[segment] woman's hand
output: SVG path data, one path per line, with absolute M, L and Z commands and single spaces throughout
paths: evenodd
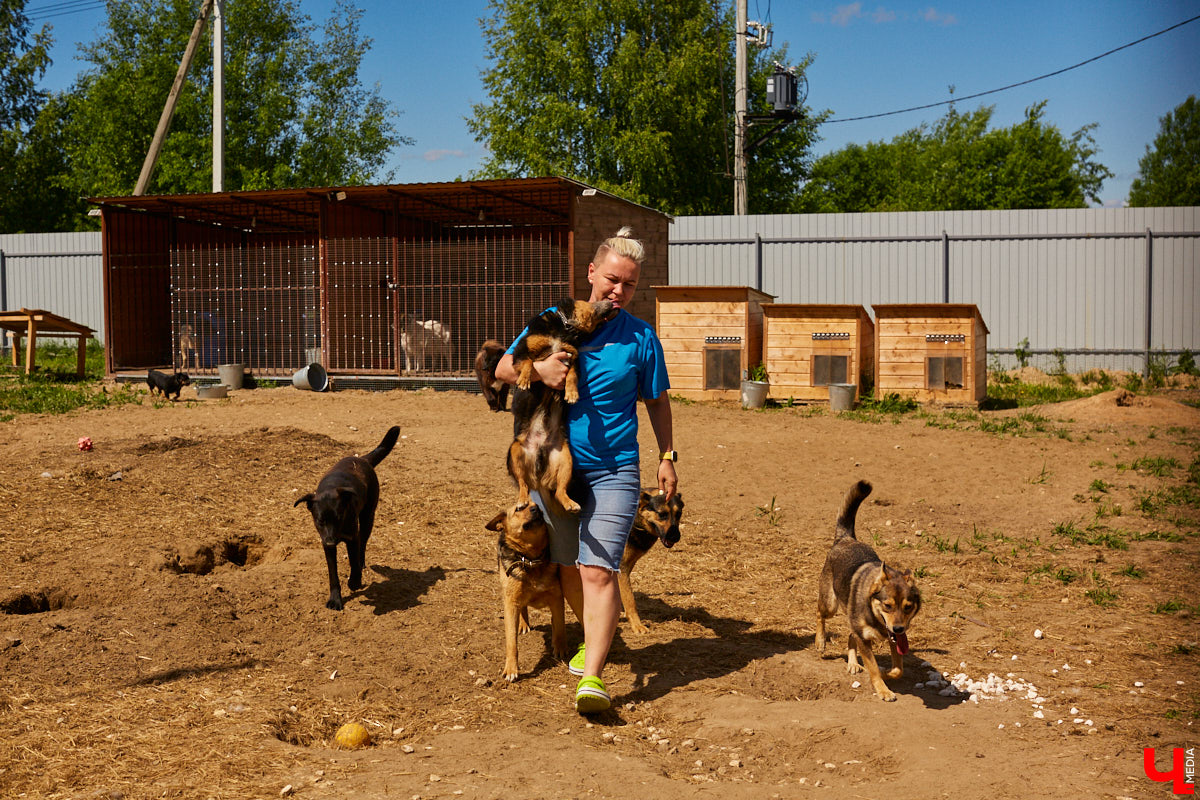
M 564 351 L 560 351 L 552 354 L 543 360 L 535 362 L 533 366 L 543 383 L 549 388 L 557 390 L 563 390 L 568 372 L 572 362 L 572 357 L 570 353 Z
M 674 462 L 667 460 L 663 460 L 659 462 L 658 475 L 658 486 L 668 501 L 676 493 L 678 480 Z

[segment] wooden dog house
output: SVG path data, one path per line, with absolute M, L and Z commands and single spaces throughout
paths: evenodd
M 891 392 L 923 402 L 978 406 L 986 397 L 986 342 L 988 330 L 977 307 L 972 304 L 888 304 L 872 306 L 875 313 L 875 364 L 876 394 L 879 398 Z
M 745 372 L 762 361 L 762 306 L 774 296 L 749 287 L 705 286 L 655 286 L 656 302 L 656 328 L 664 350 L 673 393 L 686 399 L 739 399 L 742 379 Z
M 788 398 L 804 402 L 829 402 L 829 384 L 855 384 L 855 400 L 874 380 L 874 325 L 866 309 L 860 305 L 822 304 L 764 304 L 763 309 L 763 359 L 768 373 L 771 394 L 777 400 Z

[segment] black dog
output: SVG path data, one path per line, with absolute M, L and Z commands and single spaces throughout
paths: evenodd
M 475 358 L 474 367 L 476 376 L 481 390 L 492 412 L 499 412 L 507 410 L 507 400 L 510 387 L 507 383 L 496 378 L 496 368 L 505 351 L 504 345 L 498 341 L 489 339 L 483 343 Z
M 610 300 L 593 303 L 568 299 L 528 321 L 528 333 L 513 351 L 513 366 L 518 375 L 517 386 L 513 401 L 514 439 L 509 449 L 507 461 L 508 470 L 518 487 L 518 506 L 530 503 L 530 490 L 539 490 L 545 498 L 569 512 L 577 512 L 581 507 L 567 495 L 573 464 L 567 437 L 566 404 L 578 400 L 578 344 L 601 325 L 616 315 L 617 310 Z M 534 363 L 560 351 L 568 352 L 571 357 L 564 389 L 560 391 L 548 388 L 543 382 L 533 382 Z
M 338 461 L 319 482 L 316 492 L 307 494 L 296 501 L 294 507 L 304 502 L 311 514 L 322 543 L 328 567 L 330 594 L 326 608 L 342 611 L 343 605 L 336 563 L 337 543 L 346 542 L 350 565 L 349 588 L 354 591 L 363 587 L 362 576 L 365 560 L 365 547 L 371 533 L 380 492 L 378 479 L 374 469 L 391 451 L 399 437 L 400 427 L 392 426 L 378 446 L 364 457 L 352 456 Z
M 185 373 L 179 372 L 170 375 L 151 368 L 148 372 L 146 381 L 152 396 L 157 390 L 165 399 L 173 394 L 174 400 L 178 400 L 182 387 L 191 383 L 189 376 Z

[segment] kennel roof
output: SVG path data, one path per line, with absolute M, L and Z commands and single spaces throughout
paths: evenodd
M 560 177 L 533 178 L 311 188 L 168 195 L 150 195 L 89 198 L 89 202 L 102 207 L 145 213 L 261 233 L 320 234 L 322 203 L 333 203 L 403 217 L 415 222 L 454 228 L 496 228 L 571 224 L 571 202 L 579 195 L 604 194 L 623 203 L 629 202 L 579 182 Z

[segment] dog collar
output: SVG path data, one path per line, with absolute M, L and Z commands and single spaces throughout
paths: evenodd
M 510 577 L 518 567 L 529 568 L 536 567 L 549 562 L 549 546 L 543 553 L 536 557 L 527 556 L 509 545 L 502 537 L 500 542 L 501 550 L 501 561 L 504 566 L 506 575 Z

